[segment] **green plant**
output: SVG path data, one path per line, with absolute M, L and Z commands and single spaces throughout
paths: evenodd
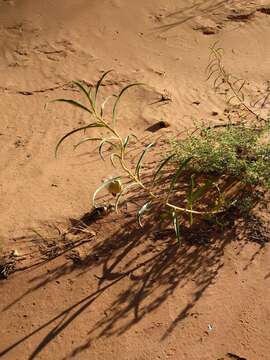
M 95 128 L 99 129 L 99 135 L 95 137 L 93 136 L 85 136 L 73 147 L 75 149 L 82 144 L 89 141 L 99 142 L 99 156 L 104 160 L 103 150 L 105 145 L 110 145 L 110 160 L 113 167 L 117 167 L 121 174 L 109 178 L 98 187 L 93 196 L 93 205 L 96 206 L 96 196 L 103 188 L 107 188 L 115 197 L 115 206 L 116 212 L 125 194 L 133 187 L 139 188 L 144 192 L 145 202 L 137 212 L 138 222 L 142 226 L 141 218 L 145 213 L 154 211 L 154 208 L 163 208 L 163 212 L 170 216 L 173 224 L 178 241 L 180 241 L 180 228 L 179 215 L 189 215 L 191 223 L 193 220 L 193 215 L 205 215 L 214 214 L 223 210 L 221 208 L 217 209 L 203 210 L 194 209 L 194 205 L 204 194 L 208 188 L 215 185 L 207 180 L 207 185 L 197 186 L 193 184 L 188 199 L 188 206 L 185 205 L 187 198 L 183 198 L 183 206 L 173 203 L 180 177 L 187 167 L 192 158 L 189 157 L 180 162 L 171 178 L 168 188 L 161 194 L 155 191 L 162 177 L 164 167 L 169 164 L 175 154 L 170 155 L 160 163 L 156 170 L 154 170 L 151 185 L 146 185 L 143 179 L 142 172 L 142 167 L 143 161 L 146 155 L 155 145 L 155 143 L 151 143 L 143 149 L 137 160 L 136 164 L 133 168 L 127 161 L 127 151 L 130 145 L 131 139 L 138 140 L 136 135 L 132 134 L 122 137 L 117 129 L 117 110 L 120 100 L 127 90 L 134 86 L 143 85 L 139 83 L 132 83 L 123 88 L 118 95 L 112 95 L 108 97 L 99 105 L 98 100 L 99 91 L 105 78 L 111 71 L 106 71 L 93 88 L 85 85 L 80 82 L 73 82 L 77 87 L 85 98 L 86 104 L 72 99 L 58 99 L 53 101 L 63 102 L 76 107 L 88 113 L 91 120 L 87 125 L 74 129 L 67 133 L 58 141 L 55 151 L 56 157 L 60 146 L 67 138 L 76 133 L 81 132 L 85 133 L 87 131 Z M 111 98 L 114 99 L 112 107 L 110 119 L 105 118 L 104 113 L 105 106 Z
M 270 143 L 262 141 L 265 136 L 270 134 L 268 125 L 262 126 L 260 130 L 253 128 L 248 128 L 242 125 L 237 127 L 229 125 L 221 128 L 211 128 L 201 125 L 193 134 L 180 140 L 178 139 L 171 140 L 171 150 L 174 155 L 174 161 L 177 165 L 187 159 L 191 159 L 186 170 L 192 173 L 191 184 L 196 173 L 197 177 L 203 176 L 207 179 L 205 185 L 214 178 L 216 186 L 223 189 L 219 197 L 219 202 L 223 196 L 223 209 L 226 202 L 229 206 L 238 201 L 244 202 L 243 194 L 249 195 L 251 190 L 260 187 L 270 191 Z M 233 183 L 236 188 L 230 196 L 226 196 Z
M 171 141 L 172 151 L 175 155 L 174 160 L 180 163 L 191 157 L 192 159 L 189 163 L 189 170 L 195 173 L 215 174 L 221 176 L 229 176 L 239 180 L 245 184 L 260 185 L 270 189 L 270 144 L 262 142 L 263 136 L 269 133 L 269 125 L 264 125 L 259 131 L 255 128 L 248 128 L 242 125 L 238 126 L 234 126 L 228 125 L 222 128 L 207 127 L 202 125 L 191 135 L 183 139 Z
M 228 74 L 222 64 L 222 50 L 213 46 L 210 60 L 207 70 L 209 79 L 214 78 L 214 87 L 216 91 L 225 85 L 228 89 L 227 94 L 231 94 L 227 102 L 234 101 L 234 106 L 238 106 L 240 122 L 209 126 L 203 124 L 195 126 L 195 130 L 182 139 L 175 139 L 170 142 L 170 150 L 166 157 L 161 161 L 153 172 L 151 180 L 147 182 L 142 170 L 145 157 L 150 150 L 154 147 L 155 143 L 148 144 L 139 155 L 135 166 L 128 160 L 128 151 L 131 145 L 131 141 L 139 141 L 135 134 L 128 134 L 122 138 L 117 125 L 117 110 L 121 99 L 128 89 L 135 86 L 142 86 L 142 83 L 133 83 L 126 86 L 116 95 L 111 95 L 99 102 L 99 92 L 104 80 L 110 71 L 105 72 L 97 82 L 95 86 L 88 86 L 78 81 L 74 83 L 84 97 L 85 102 L 81 102 L 71 99 L 58 99 L 54 101 L 66 103 L 86 112 L 90 118 L 89 124 L 72 130 L 64 135 L 57 143 L 55 151 L 56 156 L 60 146 L 67 138 L 76 133 L 95 129 L 99 130 L 98 136 L 85 136 L 75 145 L 74 149 L 86 142 L 99 142 L 98 150 L 101 159 L 104 160 L 104 146 L 109 145 L 108 150 L 112 166 L 117 169 L 119 175 L 111 177 L 102 183 L 93 194 L 93 206 L 97 207 L 96 198 L 99 192 L 105 188 L 115 197 L 114 209 L 118 212 L 119 204 L 124 201 L 124 197 L 132 188 L 143 192 L 144 203 L 137 212 L 138 223 L 142 227 L 142 218 L 146 213 L 150 214 L 156 211 L 160 211 L 160 218 L 163 222 L 169 218 L 173 225 L 177 239 L 180 244 L 181 236 L 181 225 L 187 223 L 191 226 L 194 222 L 194 215 L 199 215 L 209 219 L 222 213 L 241 202 L 246 209 L 248 201 L 244 196 L 257 186 L 270 189 L 270 146 L 267 137 L 269 133 L 269 122 L 262 118 L 247 104 L 243 90 L 245 82 Z M 108 105 L 110 100 L 114 100 L 111 106 L 110 116 L 106 115 L 104 110 Z M 247 114 L 252 115 L 253 121 L 247 125 Z M 170 175 L 168 184 L 165 180 Z

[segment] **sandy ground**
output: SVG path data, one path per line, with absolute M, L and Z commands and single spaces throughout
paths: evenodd
M 123 134 L 131 130 L 143 137 L 152 135 L 146 129 L 159 120 L 169 121 L 170 128 L 159 131 L 174 133 L 192 125 L 192 120 L 224 121 L 224 99 L 216 95 L 206 81 L 205 69 L 209 59 L 209 48 L 216 40 L 225 51 L 224 61 L 229 71 L 248 81 L 251 97 L 264 90 L 270 77 L 270 1 L 210 0 L 197 1 L 187 0 L 57 0 L 0 0 L 0 195 L 0 234 L 2 247 L 30 252 L 35 250 L 33 242 L 29 245 L 30 230 L 52 228 L 52 224 L 63 224 L 70 218 L 78 218 L 90 209 L 90 199 L 97 185 L 115 171 L 99 161 L 92 147 L 83 146 L 76 152 L 72 151 L 72 141 L 68 141 L 61 149 L 59 159 L 54 159 L 54 148 L 59 137 L 69 130 L 86 122 L 86 116 L 73 108 L 47 102 L 59 97 L 78 97 L 70 83 L 71 79 L 94 83 L 105 70 L 114 69 L 102 90 L 105 95 L 119 90 L 122 86 L 135 81 L 143 81 L 148 86 L 131 90 L 122 103 L 119 126 Z M 270 359 L 269 247 L 247 242 L 234 242 L 234 235 L 219 236 L 210 246 L 178 249 L 165 247 L 166 241 L 154 243 L 149 233 L 135 230 L 126 222 L 112 216 L 95 228 L 96 235 L 87 249 L 92 254 L 80 267 L 63 257 L 11 276 L 7 281 L 1 282 L 1 320 L 0 353 L 4 359 L 128 359 L 132 360 L 159 359 L 217 360 L 238 359 L 257 360 Z

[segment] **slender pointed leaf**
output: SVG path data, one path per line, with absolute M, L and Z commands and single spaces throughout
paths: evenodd
M 84 93 L 88 100 L 89 96 L 89 90 L 86 89 L 81 82 L 77 81 L 73 81 L 74 84 L 80 89 L 82 93 Z
M 141 164 L 144 157 L 149 150 L 151 148 L 156 145 L 154 144 L 156 143 L 150 143 L 143 151 L 140 156 L 135 169 L 135 177 L 136 175 L 139 180 L 140 178 L 140 174 Z
M 219 87 L 223 82 L 223 75 L 221 74 L 219 75 L 218 75 L 214 81 L 213 87 L 215 88 L 213 89 L 218 89 Z M 219 85 L 218 82 L 218 81 L 220 81 Z
M 217 70 L 214 70 L 208 74 L 208 77 L 206 79 L 207 82 L 216 72 L 219 73 L 219 69 L 215 69 Z
M 143 226 L 141 222 L 141 218 L 143 214 L 151 208 L 152 204 L 152 202 L 150 201 L 146 203 L 138 210 L 137 215 L 137 220 L 141 228 Z
M 130 136 L 128 135 L 124 140 L 123 145 L 124 149 L 127 147 L 129 142 Z
M 89 98 L 90 100 L 93 105 L 92 105 L 94 108 L 94 96 L 93 92 L 94 90 L 93 89 L 95 88 L 91 87 L 89 89 Z
M 103 156 L 103 147 L 105 144 L 109 144 L 114 147 L 117 146 L 111 141 L 109 140 L 111 139 L 103 139 L 100 144 L 99 147 L 98 152 L 99 150 L 99 154 L 101 158 L 104 161 L 105 160 Z
M 190 180 L 188 192 L 188 198 L 191 198 L 192 196 L 193 191 L 195 186 L 195 183 L 194 178 L 195 174 L 192 174 L 190 178 Z
M 108 70 L 110 71 L 107 71 L 104 73 L 103 74 L 99 80 L 98 81 L 95 88 L 94 103 L 95 106 L 96 102 L 96 101 L 99 89 L 105 77 L 111 72 L 112 72 L 112 70 Z
M 134 137 L 137 141 L 138 139 L 138 137 L 134 134 L 132 133 L 130 134 L 124 139 L 123 146 L 125 149 L 128 145 L 131 137 Z
M 55 149 L 55 157 L 57 157 L 58 150 L 61 143 L 71 135 L 77 132 L 84 131 L 88 129 L 89 128 L 101 127 L 105 126 L 99 123 L 92 123 L 90 124 L 89 124 L 79 128 L 77 128 L 69 132 L 62 137 L 58 142 Z
M 204 196 L 204 195 L 211 186 L 213 186 L 214 181 L 209 179 L 200 187 L 195 190 L 194 191 L 195 186 L 194 179 L 192 175 L 191 180 L 190 190 L 188 196 L 187 195 L 188 200 L 188 204 L 189 210 L 193 211 L 193 206 L 195 202 L 199 200 L 200 198 Z M 194 224 L 193 223 L 193 214 L 191 211 L 190 216 L 190 225 Z
M 130 188 L 134 186 L 138 186 L 138 184 L 136 183 L 132 183 L 127 185 L 126 186 L 119 194 L 118 192 L 118 194 L 115 201 L 115 211 L 118 212 L 118 206 L 120 201 L 122 197 L 128 190 Z
M 155 181 L 160 172 L 163 168 L 175 155 L 176 154 L 171 154 L 173 155 L 168 156 L 166 159 L 161 162 L 159 166 L 154 175 L 153 180 L 154 181 Z
M 80 103 L 74 100 L 70 99 L 60 99 L 62 98 L 54 100 L 52 101 L 55 102 L 64 102 L 79 108 L 86 111 L 91 114 L 92 114 L 92 111 L 88 108 Z
M 116 166 L 114 162 L 114 157 L 116 157 L 121 160 L 121 156 L 120 158 L 119 154 L 114 153 L 110 155 L 110 160 L 113 167 L 116 168 Z
M 210 60 L 206 68 L 206 70 L 207 72 L 209 68 L 210 69 L 212 65 L 216 64 L 216 59 L 215 58 L 211 60 L 209 59 Z
M 194 177 L 196 175 L 192 174 L 190 180 L 189 190 L 188 193 L 187 198 L 188 202 L 188 206 L 189 210 L 193 211 L 193 191 L 195 186 Z M 194 224 L 193 223 L 193 213 L 191 212 L 189 213 L 190 221 L 190 225 Z
M 81 139 L 78 143 L 74 145 L 74 150 L 76 150 L 78 146 L 79 146 L 84 143 L 90 141 L 99 141 L 103 139 L 99 138 L 91 137 L 88 137 Z
M 92 99 L 90 95 L 91 89 L 91 88 L 90 86 L 88 91 L 84 86 L 83 85 L 83 84 L 78 81 L 74 81 L 73 83 L 84 93 L 90 103 L 91 106 L 94 111 L 94 107 Z
M 178 243 L 180 246 L 181 242 L 180 228 L 179 221 L 177 215 L 178 214 L 174 211 L 172 211 L 172 219 L 175 232 Z

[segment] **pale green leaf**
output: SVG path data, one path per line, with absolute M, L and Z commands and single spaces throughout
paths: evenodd
M 135 171 L 135 175 L 139 180 L 140 178 L 140 172 L 142 161 L 144 157 L 149 150 L 150 149 L 155 146 L 155 143 L 150 143 L 143 151 L 140 156 L 136 165 Z
M 57 157 L 58 150 L 61 143 L 71 135 L 77 132 L 84 131 L 90 128 L 102 127 L 105 125 L 98 123 L 93 123 L 86 125 L 75 129 L 69 132 L 62 137 L 58 142 L 55 149 L 55 157 Z
M 176 154 L 172 154 L 169 156 L 161 162 L 154 175 L 153 180 L 154 181 L 155 181 L 160 172 L 163 168 L 175 155 Z
M 152 204 L 152 202 L 150 201 L 146 203 L 138 210 L 137 215 L 137 220 L 141 228 L 143 226 L 141 222 L 141 218 L 143 214 L 151 208 Z
M 181 241 L 180 228 L 179 221 L 177 215 L 178 214 L 174 211 L 172 211 L 172 219 L 175 232 L 177 240 L 180 246 Z

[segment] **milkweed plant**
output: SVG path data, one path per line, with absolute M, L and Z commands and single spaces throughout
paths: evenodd
M 246 103 L 243 94 L 244 82 L 234 78 L 227 73 L 222 64 L 221 50 L 213 46 L 211 50 L 211 55 L 207 69 L 209 79 L 214 78 L 214 90 L 226 85 L 232 93 L 229 103 L 234 100 L 241 110 L 240 121 L 236 124 L 229 123 L 222 127 L 208 126 L 204 124 L 196 125 L 194 131 L 181 139 L 168 139 L 168 152 L 152 171 L 150 182 L 143 175 L 143 163 L 148 152 L 153 150 L 157 144 L 152 141 L 140 151 L 135 163 L 129 160 L 128 154 L 133 142 L 140 142 L 136 135 L 132 133 L 121 136 L 118 127 L 117 111 L 124 94 L 131 88 L 137 86 L 145 86 L 141 83 L 132 83 L 122 88 L 117 95 L 113 94 L 105 98 L 101 98 L 100 89 L 111 70 L 104 73 L 94 86 L 77 81 L 73 82 L 81 93 L 82 101 L 62 98 L 53 101 L 65 103 L 87 113 L 90 121 L 85 125 L 74 129 L 65 134 L 58 142 L 55 149 L 56 157 L 60 146 L 67 138 L 76 133 L 84 134 L 78 143 L 74 145 L 74 149 L 87 142 L 97 142 L 99 157 L 104 161 L 104 146 L 109 145 L 106 153 L 109 157 L 112 167 L 118 170 L 119 175 L 110 177 L 100 184 L 94 193 L 92 200 L 94 208 L 98 206 L 96 200 L 97 196 L 102 189 L 107 189 L 114 197 L 114 208 L 117 213 L 120 205 L 125 201 L 132 188 L 143 192 L 144 204 L 137 209 L 137 218 L 139 226 L 143 226 L 142 219 L 143 215 L 159 210 L 161 219 L 169 219 L 174 229 L 177 241 L 181 242 L 181 227 L 186 221 L 191 226 L 194 221 L 194 217 L 214 217 L 228 210 L 243 198 L 243 191 L 250 193 L 250 187 L 261 185 L 266 188 L 270 188 L 270 148 L 269 141 L 265 142 L 261 141 L 269 131 L 269 122 L 265 121 L 258 125 L 259 117 Z M 248 126 L 243 122 L 243 112 L 252 114 L 257 121 L 256 125 Z M 231 195 L 229 190 L 235 182 L 243 186 Z M 186 183 L 182 196 L 177 196 L 181 181 Z M 91 136 L 92 129 L 98 129 L 98 136 Z M 162 192 L 158 190 L 163 182 Z M 110 109 L 105 114 L 105 107 Z M 162 180 L 169 176 L 169 181 Z M 90 135 L 85 136 L 89 131 Z

